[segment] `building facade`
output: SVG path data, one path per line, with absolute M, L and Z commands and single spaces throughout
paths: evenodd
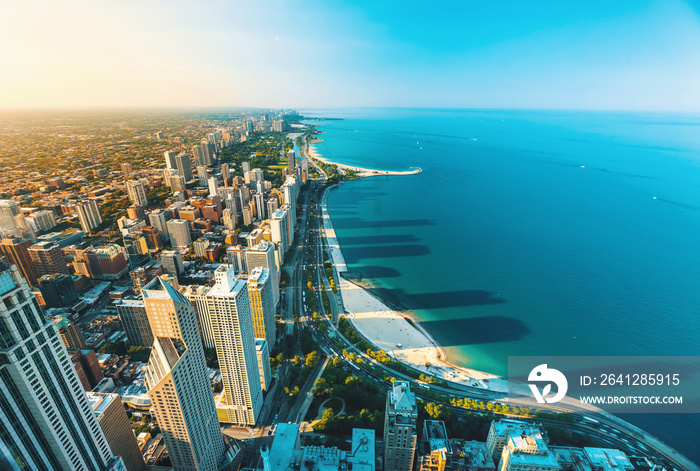
M 153 335 L 146 310 L 144 300 L 121 299 L 115 304 L 123 327 L 128 339 L 129 346 L 141 346 L 150 348 L 153 344 Z
M 110 393 L 87 392 L 88 400 L 104 434 L 113 454 L 121 457 L 128 471 L 146 471 L 146 466 L 142 454 L 119 395 Z
M 22 239 L 15 237 L 8 237 L 0 240 L 0 255 L 5 255 L 10 262 L 16 265 L 25 279 L 32 285 L 36 285 L 37 281 L 37 275 L 35 267 L 28 249 L 32 246 L 32 242 L 27 239 Z
M 263 399 L 257 360 L 253 322 L 246 282 L 236 279 L 233 267 L 221 264 L 215 271 L 215 285 L 205 294 L 206 314 L 211 320 L 214 341 L 222 378 L 225 403 L 223 407 L 226 411 L 228 423 L 251 426 L 255 425 L 263 403 Z
M 279 274 L 275 256 L 275 245 L 268 241 L 261 241 L 257 246 L 252 247 L 245 251 L 245 270 L 251 271 L 256 267 L 267 268 L 270 272 L 270 280 L 272 287 L 273 303 L 276 308 L 280 298 L 279 283 Z
M 410 390 L 410 384 L 406 381 L 394 381 L 391 390 L 388 391 L 386 404 L 384 436 L 384 471 L 412 471 L 415 459 L 417 440 L 417 406 L 415 396 Z
M 190 227 L 190 222 L 184 219 L 174 219 L 167 221 L 167 226 L 172 248 L 186 248 L 191 244 Z
M 157 278 L 143 289 L 144 300 L 154 339 L 145 378 L 152 409 L 156 417 L 173 465 L 176 470 L 193 470 L 210 471 L 217 470 L 225 458 L 226 448 L 220 428 L 207 371 L 205 357 L 197 325 L 194 309 L 184 296 L 179 293 L 161 278 Z
M 276 341 L 275 307 L 272 294 L 272 286 L 270 278 L 270 270 L 260 267 L 255 267 L 249 274 L 247 280 L 247 286 L 250 302 L 254 328 L 256 338 L 265 339 L 270 346 L 274 346 Z
M 85 233 L 91 233 L 93 229 L 97 228 L 103 221 L 97 202 L 93 199 L 88 199 L 79 201 L 74 205 L 82 228 Z
M 19 202 L 12 200 L 0 200 L 0 236 L 5 237 L 16 237 L 24 239 L 35 240 L 36 236 L 34 232 L 28 224 L 22 212 Z
M 63 252 L 59 246 L 49 241 L 42 241 L 29 247 L 28 251 L 33 263 L 38 277 L 54 274 L 63 274 L 69 276 L 71 274 L 67 266 Z
M 76 469 L 103 471 L 115 465 L 115 459 L 89 403 L 54 323 L 44 321 L 43 315 L 26 282 L 15 268 L 0 262 L 0 438 L 1 452 L 15 469 L 59 470 Z
M 126 182 L 126 187 L 128 196 L 131 202 L 144 208 L 148 208 L 148 203 L 145 186 L 143 182 L 136 180 L 130 180 Z

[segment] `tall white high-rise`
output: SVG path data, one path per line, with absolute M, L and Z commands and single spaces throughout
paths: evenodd
M 220 407 L 226 410 L 228 422 L 233 424 L 254 426 L 263 404 L 263 399 L 256 353 L 254 327 L 246 281 L 236 279 L 234 267 L 221 264 L 215 271 L 215 284 L 205 295 L 207 315 L 211 320 L 217 355 L 222 377 L 224 397 Z
M 117 469 L 122 460 L 114 457 L 91 407 L 54 322 L 47 322 L 25 279 L 21 277 L 16 267 L 7 265 L 0 260 L 0 451 L 13 470 L 33 469 L 40 470 L 57 470 L 76 469 L 102 471 L 108 469 Z
M 272 241 L 279 244 L 281 257 L 282 259 L 289 248 L 289 232 L 288 215 L 287 211 L 282 210 L 278 210 L 271 216 L 270 223 Z
M 177 160 L 176 162 L 177 153 L 174 151 L 167 151 L 164 153 L 166 168 L 169 170 L 176 170 L 177 168 Z
M 79 200 L 75 205 L 81 226 L 84 232 L 89 233 L 103 222 L 97 202 L 93 199 Z
M 210 194 L 216 195 L 218 191 L 218 179 L 215 177 L 211 177 L 207 179 L 208 185 L 208 187 Z
M 143 288 L 142 293 L 154 339 L 146 373 L 145 380 L 153 411 L 156 417 L 174 468 L 178 470 L 217 470 L 225 458 L 225 444 L 220 428 L 213 396 L 207 372 L 205 356 L 201 341 L 194 309 L 187 299 L 159 276 Z
M 127 193 L 129 198 L 133 203 L 141 206 L 145 208 L 148 208 L 148 203 L 145 186 L 144 186 L 143 182 L 136 180 L 128 180 L 126 184 Z
M 24 239 L 36 240 L 36 236 L 34 232 L 29 226 L 21 210 L 19 202 L 12 200 L 0 200 L 0 236 L 5 237 L 10 237 L 15 236 Z
M 172 248 L 185 248 L 189 246 L 191 242 L 190 229 L 190 222 L 183 219 L 174 219 L 167 221 L 166 225 L 170 238 Z
M 253 199 L 255 204 L 255 210 L 257 219 L 261 221 L 266 218 L 266 207 L 264 195 L 261 193 L 257 193 L 253 195 Z

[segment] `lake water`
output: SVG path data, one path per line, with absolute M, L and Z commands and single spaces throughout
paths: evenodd
M 360 273 L 391 298 L 413 310 L 419 323 L 445 348 L 452 362 L 505 376 L 508 355 L 699 355 L 700 344 L 700 115 L 567 112 L 381 109 L 348 109 L 344 110 L 303 110 L 303 115 L 344 118 L 337 121 L 319 121 L 323 142 L 314 147 L 331 160 L 363 167 L 397 170 L 419 165 L 424 173 L 412 176 L 374 177 L 346 183 L 329 195 L 329 210 L 349 269 Z M 690 439 L 700 432 L 697 416 L 659 415 L 632 419 L 699 463 L 700 454 Z

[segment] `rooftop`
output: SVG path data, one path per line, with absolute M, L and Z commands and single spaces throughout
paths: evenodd
M 605 470 L 616 470 L 635 469 L 623 451 L 616 449 L 585 447 L 584 451 L 593 467 Z
M 273 469 L 277 469 L 284 470 L 292 461 L 295 447 L 299 430 L 299 424 L 278 423 L 277 427 L 272 445 L 269 453 L 270 463 Z
M 119 396 L 117 394 L 107 393 L 90 392 L 86 392 L 87 397 L 94 412 L 99 417 L 114 400 L 119 400 Z
M 410 384 L 406 381 L 394 381 L 393 388 L 390 393 L 391 395 L 391 403 L 396 411 L 400 411 L 413 412 L 417 410 L 415 395 L 410 390 Z

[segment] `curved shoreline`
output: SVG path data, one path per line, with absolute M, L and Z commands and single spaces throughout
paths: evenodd
M 415 369 L 451 382 L 468 386 L 477 386 L 492 391 L 508 391 L 508 381 L 501 377 L 481 371 L 471 369 L 449 362 L 445 351 L 420 324 L 421 323 L 409 315 L 411 311 L 401 306 L 397 309 L 394 301 L 390 300 L 378 293 L 371 292 L 373 287 L 364 287 L 340 274 L 348 271 L 339 243 L 335 235 L 327 205 L 330 190 L 340 186 L 342 182 L 325 189 L 321 199 L 323 233 L 326 238 L 327 248 L 334 267 L 338 275 L 338 287 L 346 312 L 350 313 L 349 320 L 362 336 L 376 347 L 396 354 L 389 341 L 389 348 L 373 340 L 367 328 L 359 325 L 358 316 L 366 313 L 357 313 L 348 308 L 347 293 L 360 293 L 382 306 L 383 312 L 387 316 L 404 323 L 426 340 L 429 345 L 428 350 L 436 353 L 436 363 L 443 372 L 449 371 L 458 372 L 461 377 L 468 376 L 475 382 L 470 384 L 459 378 L 442 376 L 434 371 L 426 371 L 424 366 L 399 354 L 394 356 L 399 361 L 409 365 Z M 601 412 L 612 424 L 636 431 L 644 442 L 670 462 L 684 469 L 700 470 L 698 466 L 678 451 L 657 438 L 651 433 L 613 414 L 595 409 Z M 340 168 L 358 168 L 333 162 L 314 156 L 314 159 L 336 165 Z M 418 171 L 386 173 L 387 174 L 401 175 L 421 173 L 420 167 Z M 487 381 L 488 387 L 482 380 L 475 380 L 479 376 Z M 360 177 L 375 176 L 372 174 L 360 175 Z M 312 149 L 307 145 L 309 157 Z M 401 348 L 398 352 L 406 351 Z M 389 330 L 389 336 L 393 333 Z
M 397 359 L 426 374 L 467 386 L 478 387 L 487 390 L 502 392 L 507 390 L 507 380 L 499 376 L 487 372 L 471 369 L 449 362 L 446 351 L 440 345 L 403 306 L 397 306 L 391 301 L 342 275 L 348 271 L 341 248 L 335 234 L 327 206 L 328 197 L 331 189 L 340 185 L 335 185 L 326 189 L 322 195 L 321 204 L 324 236 L 329 254 L 338 276 L 338 285 L 344 306 L 350 315 L 349 319 L 357 330 L 375 347 L 386 351 Z
M 337 166 L 338 169 L 343 170 L 351 170 L 358 173 L 358 177 L 382 176 L 387 175 L 413 175 L 422 173 L 422 169 L 419 167 L 408 167 L 413 170 L 399 171 L 394 171 L 374 169 L 365 168 L 338 163 L 330 160 L 321 156 L 311 143 L 307 143 L 307 153 L 308 157 L 323 163 Z

